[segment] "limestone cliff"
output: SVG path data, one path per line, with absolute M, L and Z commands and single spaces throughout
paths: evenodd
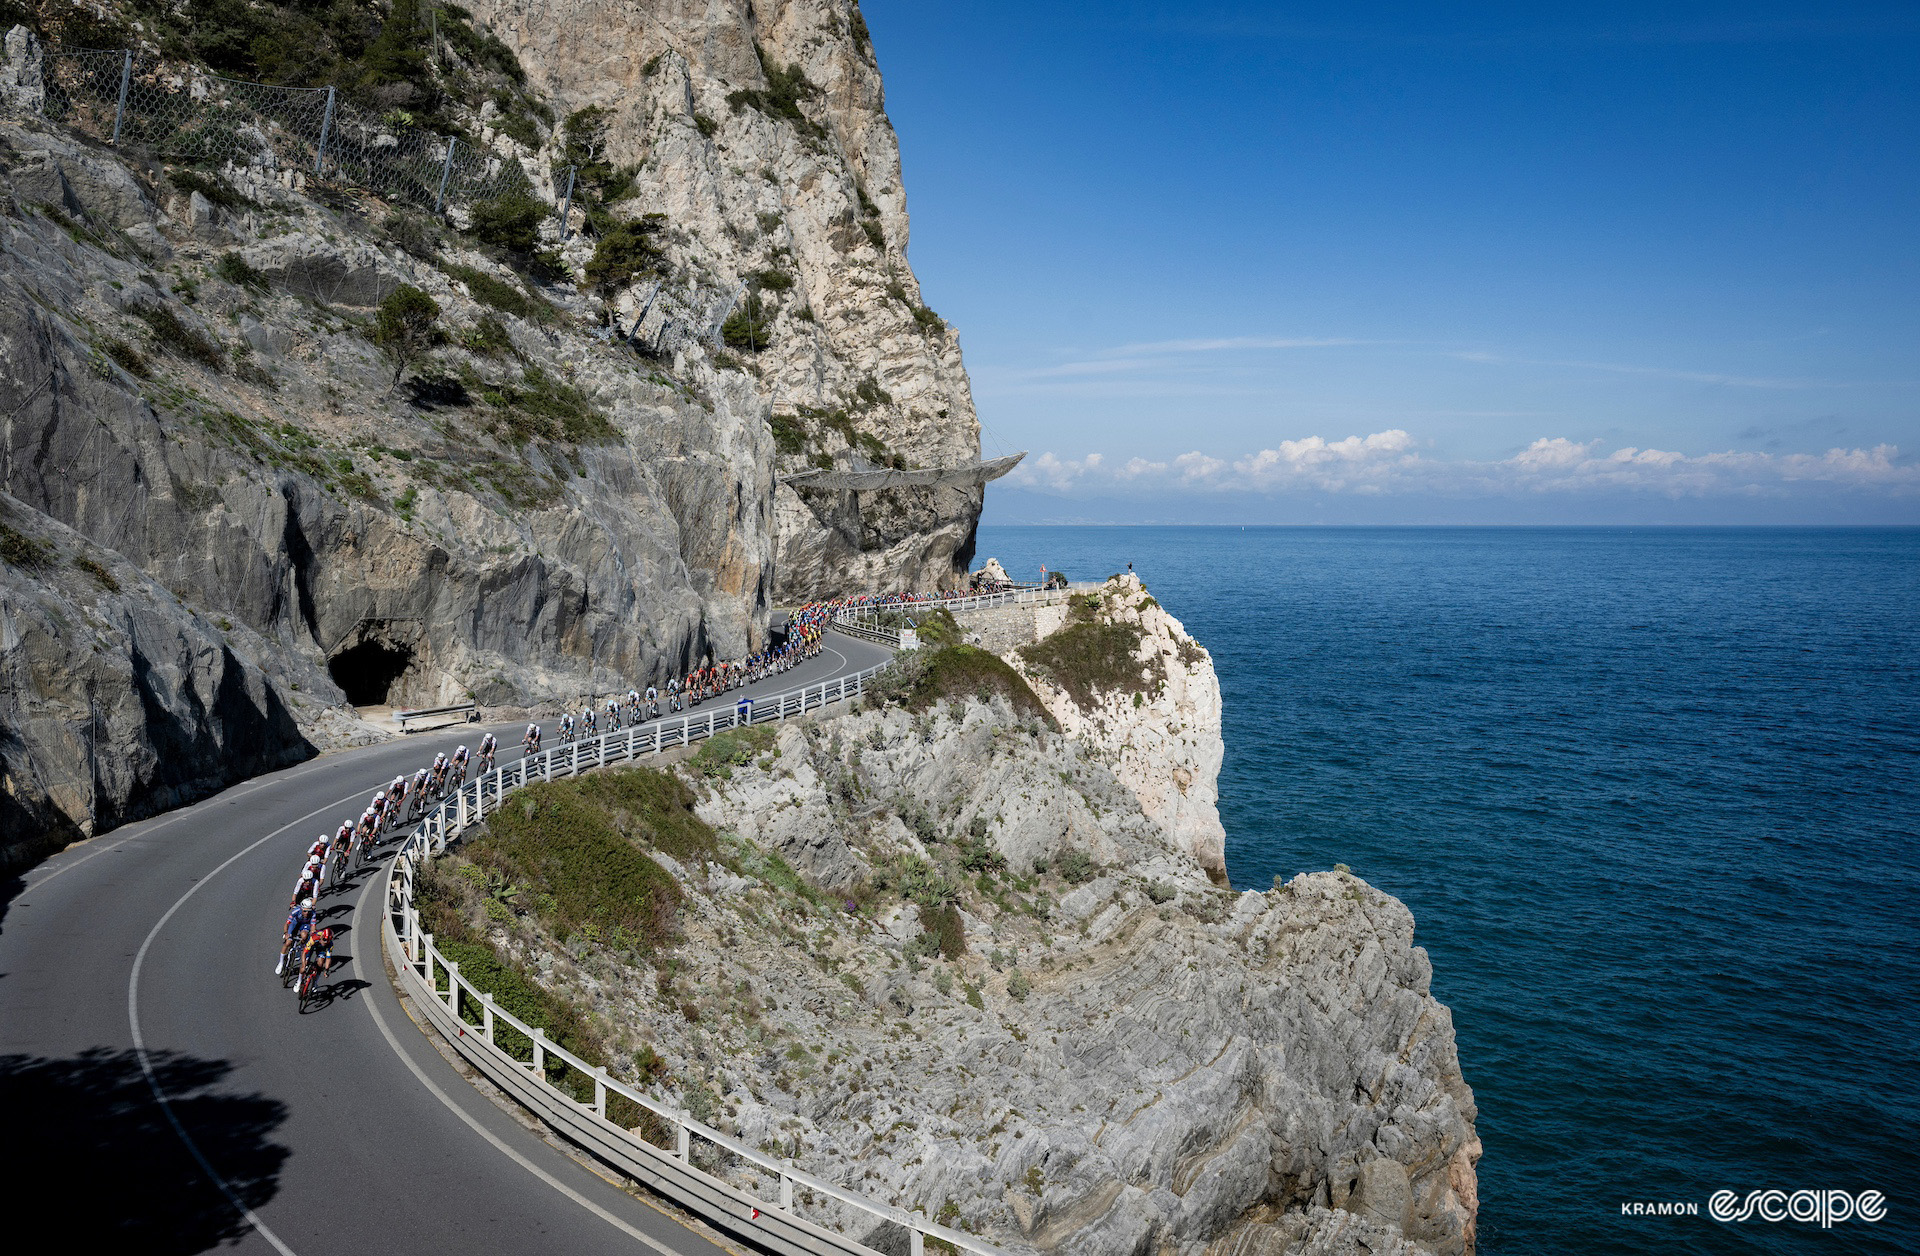
M 1477 1216 L 1475 1105 L 1406 907 L 1342 870 L 1304 875 L 1262 894 L 1222 889 L 1165 795 L 1139 789 L 1155 754 L 1185 754 L 1144 714 L 1122 731 L 1035 695 L 984 652 L 958 647 L 911 665 L 866 713 L 721 738 L 679 770 L 712 834 L 706 848 L 632 802 L 664 791 L 643 781 L 545 787 L 609 801 L 610 816 L 674 878 L 679 932 L 650 952 L 557 926 L 542 896 L 480 834 L 442 870 L 435 893 L 505 957 L 595 1014 L 612 1068 L 753 1144 L 797 1156 L 812 1173 L 977 1233 L 1008 1250 L 1067 1254 L 1468 1253 Z M 1121 614 L 1178 655 L 1176 628 L 1156 621 L 1133 584 L 1065 609 L 1070 624 L 1111 625 Z M 1147 655 L 1129 651 L 1114 666 L 1144 686 Z M 1069 695 L 1086 677 L 1050 667 L 1048 681 Z M 1185 688 L 1205 692 L 1211 665 L 1191 661 Z M 1077 720 L 1072 737 L 1055 730 L 1049 711 Z
M 563 162 L 587 163 L 566 236 L 552 215 L 507 247 L 463 204 L 442 220 L 351 186 L 314 187 L 259 165 L 178 166 L 51 125 L 42 115 L 41 62 L 24 28 L 10 36 L 0 140 L 0 490 L 12 495 L 22 536 L 72 530 L 80 543 L 134 566 L 191 613 L 228 623 L 249 684 L 271 689 L 262 763 L 370 735 L 346 705 L 477 700 L 491 707 L 539 706 L 643 682 L 761 645 L 775 595 L 948 584 L 969 558 L 979 489 L 798 494 L 777 484 L 781 470 L 823 464 L 945 465 L 977 458 L 977 432 L 955 334 L 925 308 L 904 257 L 907 229 L 896 144 L 857 9 L 841 4 L 560 6 L 565 12 L 481 11 L 527 60 L 527 86 L 496 98 L 546 113 L 509 124 L 491 99 L 464 121 L 500 150 L 517 151 L 542 187 Z M 254 758 L 226 755 L 217 703 L 170 786 L 138 770 L 92 774 L 93 789 L 57 787 L 108 754 L 142 760 L 162 736 L 84 721 L 55 738 L 13 738 L 6 751 L 4 789 L 37 824 L 90 833 L 258 770 Z M 728 350 L 700 335 L 659 337 L 659 291 L 737 297 Z M 92 661 L 34 657 L 28 705 L 69 712 L 84 707 Z M 419 289 L 438 311 L 417 344 L 386 340 L 377 306 L 404 287 Z M 7 572 L 19 606 L 55 607 L 70 595 L 37 569 Z M 89 643 L 136 669 L 147 638 L 129 632 Z M 167 9 L 143 10 L 127 38 L 160 39 Z M 452 51 L 436 61 L 445 83 L 481 72 Z M 41 632 L 35 649 L 79 650 L 72 637 Z
M 607 160 L 636 167 L 635 192 L 617 211 L 664 213 L 676 265 L 726 291 L 745 281 L 766 312 L 766 346 L 737 355 L 753 370 L 755 394 L 779 417 L 784 470 L 858 457 L 888 465 L 951 466 L 979 459 L 979 429 L 955 331 L 927 307 L 906 256 L 909 231 L 897 138 L 887 117 L 879 69 L 855 0 L 702 1 L 482 0 L 473 7 L 518 55 L 531 77 L 568 113 L 587 108 L 605 110 Z M 775 597 L 785 600 L 858 588 L 947 587 L 970 560 L 982 489 L 896 489 L 861 495 L 781 486 L 775 492 Z M 652 285 L 640 284 L 621 298 L 625 314 L 637 313 Z

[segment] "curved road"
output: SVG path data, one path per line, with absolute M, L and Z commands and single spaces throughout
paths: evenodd
M 341 939 L 334 1000 L 303 1015 L 271 970 L 285 908 L 306 844 L 361 811 L 376 788 L 479 733 L 470 725 L 327 756 L 237 785 L 200 803 L 80 843 L 0 888 L 0 1165 L 17 1224 L 39 1217 L 62 1240 L 89 1251 L 110 1240 L 142 1253 L 198 1251 L 226 1242 L 247 1253 L 474 1253 L 478 1251 L 719 1253 L 713 1243 L 577 1165 L 473 1088 L 437 1051 L 400 1006 L 379 958 L 377 876 L 363 870 L 353 891 L 322 900 Z M 885 648 L 833 633 L 820 657 L 746 691 L 757 700 L 865 668 L 889 655 Z M 493 725 L 505 762 L 517 755 L 519 725 Z

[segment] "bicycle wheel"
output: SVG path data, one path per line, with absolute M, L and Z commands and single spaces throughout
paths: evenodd
M 298 977 L 299 969 L 296 954 L 297 946 L 288 952 L 288 963 L 284 966 L 281 976 L 283 989 L 290 987 Z
M 316 981 L 316 973 L 310 968 L 303 973 L 300 980 L 298 994 L 298 1000 L 299 1008 L 304 1011 L 311 997 Z

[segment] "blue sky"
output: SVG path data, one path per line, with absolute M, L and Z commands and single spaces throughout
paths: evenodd
M 1032 450 L 1027 466 L 989 493 L 992 521 L 1920 522 L 1920 5 L 1737 5 L 1385 6 L 865 1 L 905 164 L 914 265 L 928 302 L 959 327 L 990 452 Z

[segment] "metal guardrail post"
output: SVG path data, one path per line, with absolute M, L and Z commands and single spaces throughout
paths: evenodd
M 560 212 L 560 238 L 563 242 L 568 238 L 570 222 L 570 207 L 577 174 L 577 166 L 569 166 L 568 181 L 563 206 Z
M 543 1076 L 545 1065 L 545 1048 L 546 1040 L 543 1028 L 536 1027 L 533 1036 L 533 1057 L 532 1068 L 535 1076 Z
M 691 1115 L 683 1113 L 676 1127 L 677 1131 L 676 1149 L 675 1154 L 683 1163 L 690 1163 L 690 1131 L 685 1122 Z
M 334 115 L 337 96 L 336 88 L 329 86 L 317 148 L 316 162 L 314 169 L 316 177 L 323 175 L 326 150 L 330 135 L 331 125 Z
M 782 1210 L 793 1211 L 794 1182 L 790 1176 L 783 1174 L 780 1179 L 779 1206 Z
M 439 184 L 434 210 L 436 214 L 441 212 L 444 204 L 446 188 L 450 177 L 454 148 L 457 141 L 454 137 L 449 137 L 444 160 L 442 177 Z
M 494 1041 L 494 996 L 490 993 L 483 993 L 481 997 L 482 1001 L 483 1031 L 485 1039 L 490 1043 Z
M 910 1231 L 910 1251 L 909 1256 L 924 1256 L 924 1247 L 925 1235 L 917 1229 Z
M 443 965 L 448 973 L 449 983 L 449 989 L 447 999 L 449 1010 L 455 1019 L 459 1019 L 459 966 L 457 962 L 443 959 Z
M 596 1068 L 594 1076 L 595 1090 L 594 1106 L 598 1115 L 604 1119 L 607 1115 L 607 1071 L 604 1065 Z
M 121 135 L 124 116 L 129 93 L 131 69 L 133 54 L 131 50 L 126 50 L 123 55 L 123 63 L 113 128 L 109 146 L 117 146 Z

